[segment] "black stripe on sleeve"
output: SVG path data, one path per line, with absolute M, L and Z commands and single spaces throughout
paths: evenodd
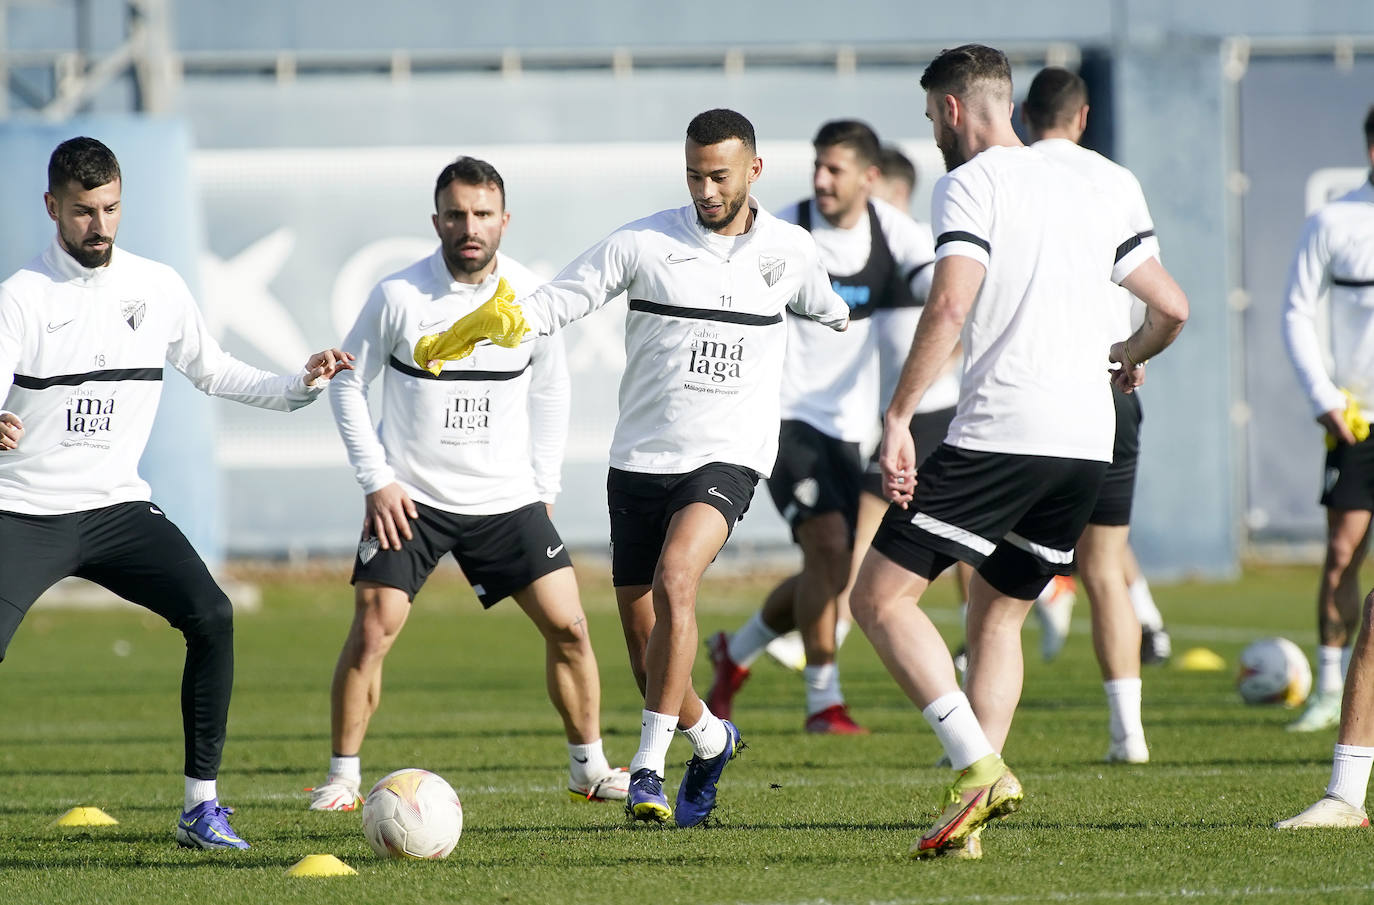
M 1332 277 L 1331 280 L 1332 285 L 1349 288 L 1363 288 L 1374 287 L 1374 279 L 1366 280 L 1359 280 L 1350 278 Z
M 640 299 L 631 299 L 628 304 L 629 310 L 674 317 L 706 320 L 753 326 L 764 326 L 781 323 L 783 319 L 781 314 L 769 315 L 760 315 L 715 309 L 706 309 L 683 307 L 658 303 Z
M 429 371 L 417 368 L 401 361 L 392 355 L 389 360 L 390 367 L 404 374 L 421 379 L 453 381 L 502 381 L 516 378 L 529 369 L 530 363 L 517 370 L 498 371 L 482 370 L 445 370 L 436 375 Z
M 990 253 L 990 243 L 986 240 L 966 231 L 951 231 L 942 234 L 938 237 L 935 244 L 937 249 L 946 243 L 959 241 L 968 242 L 983 248 L 986 252 Z
M 1152 229 L 1137 234 L 1119 245 L 1116 250 L 1114 263 L 1118 262 L 1142 243 L 1145 239 L 1155 235 L 1155 231 Z
M 128 380 L 151 381 L 161 381 L 163 377 L 163 368 L 138 368 L 99 370 L 77 374 L 58 375 L 44 378 L 15 374 L 13 380 L 14 385 L 23 389 L 40 390 L 56 386 L 76 386 L 91 382 L 114 382 Z

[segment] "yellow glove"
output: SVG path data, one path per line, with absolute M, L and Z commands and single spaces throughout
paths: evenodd
M 515 348 L 529 329 L 520 307 L 514 303 L 515 294 L 505 279 L 500 277 L 495 293 L 491 299 L 457 321 L 444 332 L 425 336 L 417 342 L 413 355 L 416 364 L 437 376 L 441 371 L 443 362 L 460 360 L 471 354 L 479 341 L 486 340 L 507 348 Z
M 1362 415 L 1360 406 L 1351 393 L 1342 387 L 1342 392 L 1346 398 L 1346 406 L 1343 417 L 1346 425 L 1357 442 L 1362 442 L 1368 439 L 1370 435 L 1370 424 Z M 1326 438 L 1326 445 L 1328 449 L 1334 449 L 1338 443 L 1335 438 L 1327 431 Z

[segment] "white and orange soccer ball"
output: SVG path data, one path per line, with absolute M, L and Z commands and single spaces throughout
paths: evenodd
M 437 860 L 447 857 L 459 841 L 463 822 L 462 806 L 454 789 L 439 775 L 420 769 L 402 769 L 386 775 L 375 784 L 364 800 L 362 811 L 363 831 L 371 847 L 382 857 Z
M 1241 697 L 1250 704 L 1279 704 L 1291 708 L 1304 703 L 1311 689 L 1312 675 L 1307 658 L 1296 644 L 1281 636 L 1256 640 L 1246 647 L 1240 656 L 1237 688 Z

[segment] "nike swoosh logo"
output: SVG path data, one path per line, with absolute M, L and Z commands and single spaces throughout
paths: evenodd
M 682 263 L 698 259 L 697 256 L 677 256 L 673 253 L 669 253 L 666 258 L 667 262 L 670 264 Z
M 152 514 L 159 515 L 165 515 L 161 510 L 154 506 L 150 506 L 149 510 Z
M 573 760 L 581 764 L 585 764 L 589 761 L 589 757 L 579 758 L 574 755 Z
M 73 322 L 74 318 L 58 324 L 48 323 L 46 328 L 47 332 L 51 333 L 61 329 L 69 324 Z
M 449 319 L 446 318 L 441 318 L 431 322 L 422 322 L 418 325 L 420 330 L 424 330 L 429 329 L 438 325 L 444 323 Z
M 942 722 L 956 710 L 957 710 L 957 706 L 952 708 L 943 715 L 937 717 L 937 721 Z
M 733 501 L 718 491 L 717 487 L 713 486 L 707 489 L 708 494 L 713 495 L 727 502 L 728 504 L 733 505 Z
M 556 547 L 547 547 L 546 552 L 547 558 L 553 559 L 558 553 L 564 549 L 565 544 L 561 544 Z

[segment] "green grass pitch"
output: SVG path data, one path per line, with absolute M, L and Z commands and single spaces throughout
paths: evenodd
M 560 725 L 544 694 L 541 641 L 513 603 L 484 614 L 451 572 L 424 590 L 388 663 L 383 702 L 362 753 L 366 784 L 396 768 L 416 766 L 439 772 L 458 790 L 465 808 L 465 833 L 451 858 L 439 863 L 400 863 L 376 859 L 362 837 L 359 813 L 307 813 L 303 788 L 322 780 L 328 754 L 328 683 L 351 611 L 351 592 L 342 575 L 263 579 L 264 607 L 237 619 L 237 679 L 220 789 L 252 851 L 216 854 L 178 850 L 171 833 L 181 796 L 178 694 L 182 639 L 157 619 L 133 608 L 105 612 L 37 611 L 22 625 L 0 673 L 0 903 L 596 903 L 819 905 L 823 903 L 1362 902 L 1374 901 L 1374 832 L 1363 830 L 1282 833 L 1268 828 L 1322 794 L 1335 733 L 1300 736 L 1282 731 L 1292 712 L 1243 706 L 1233 689 L 1235 659 L 1245 641 L 1279 633 L 1311 650 L 1315 569 L 1253 568 L 1235 585 L 1187 584 L 1155 589 L 1179 652 L 1193 646 L 1211 647 L 1232 665 L 1219 674 L 1147 667 L 1144 702 L 1153 762 L 1141 767 L 1106 766 L 1106 711 L 1081 599 L 1069 645 L 1055 664 L 1041 664 L 1033 619 L 1025 632 L 1028 680 L 1006 755 L 1028 790 L 1023 810 L 987 831 L 983 862 L 910 862 L 906 850 L 930 821 L 949 771 L 933 767 L 939 745 L 856 631 L 842 653 L 843 684 L 854 714 L 874 734 L 861 738 L 809 737 L 803 733 L 800 679 L 762 660 L 736 702 L 736 719 L 750 748 L 725 772 L 715 826 L 690 830 L 627 827 L 614 806 L 573 803 L 565 795 L 566 757 Z M 638 707 L 606 578 L 591 566 L 579 570 L 601 667 L 605 742 L 613 763 L 627 763 L 638 740 Z M 707 578 L 698 617 L 702 634 L 736 627 L 776 578 Z M 359 871 L 353 878 L 290 879 L 285 868 L 311 853 L 332 853 Z M 61 830 L 51 822 L 77 804 L 99 806 L 121 821 L 108 829 Z M 953 590 L 943 582 L 929 594 L 928 608 L 950 641 L 957 635 Z M 672 795 L 689 751 L 680 738 L 670 753 L 667 787 Z M 695 668 L 699 690 L 710 685 L 704 654 Z

